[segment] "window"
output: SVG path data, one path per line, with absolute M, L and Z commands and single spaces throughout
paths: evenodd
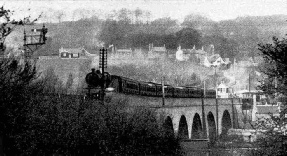
M 78 57 L 78 54 L 72 54 L 73 57 Z
M 221 93 L 222 92 L 222 88 L 218 88 L 218 92 Z
M 260 101 L 260 95 L 256 95 L 256 101 Z

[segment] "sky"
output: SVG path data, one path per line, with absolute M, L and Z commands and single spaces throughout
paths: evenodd
M 42 12 L 51 12 L 56 10 L 60 10 L 64 11 L 66 15 L 64 20 L 72 20 L 72 12 L 77 9 L 97 10 L 99 16 L 105 17 L 105 15 L 113 10 L 117 10 L 124 8 L 134 10 L 137 8 L 144 10 L 149 10 L 152 14 L 152 19 L 164 17 L 170 17 L 179 21 L 182 22 L 185 16 L 189 14 L 201 14 L 210 18 L 215 21 L 233 19 L 239 16 L 260 16 L 280 14 L 287 15 L 287 0 L 64 0 L 60 1 L 52 0 L 28 0 L 24 1 L 18 0 L 0 0 L 0 6 L 3 5 L 7 8 L 13 10 L 17 10 L 16 17 L 29 16 L 27 15 L 35 16 Z

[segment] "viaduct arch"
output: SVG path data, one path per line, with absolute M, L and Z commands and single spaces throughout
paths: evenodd
M 223 113 L 221 124 L 222 126 L 222 130 L 220 135 L 223 136 L 227 135 L 228 129 L 232 128 L 231 114 L 230 116 L 230 114 L 226 109 Z
M 168 136 L 174 136 L 174 131 L 173 124 L 172 120 L 170 116 L 167 116 L 164 122 L 163 126 L 165 130 L 165 132 L 166 132 Z
M 112 99 L 122 99 L 124 98 L 131 107 L 146 107 L 153 108 L 157 110 L 157 112 L 163 112 L 165 115 L 164 126 L 170 135 L 174 135 L 179 138 L 184 139 L 210 139 L 210 141 L 216 139 L 221 135 L 226 135 L 229 128 L 238 128 L 243 127 L 244 124 L 242 120 L 242 116 L 238 112 L 242 111 L 242 101 L 239 99 L 226 99 L 204 98 L 165 98 L 163 103 L 163 98 L 156 97 L 138 96 L 132 95 L 114 94 Z
M 209 139 L 211 143 L 221 136 L 227 135 L 228 130 L 231 128 L 237 128 L 238 123 L 238 119 L 237 114 L 239 103 L 236 103 L 230 99 L 222 100 L 217 100 L 212 102 L 209 98 L 210 101 L 204 101 L 206 104 L 204 110 L 203 110 L 201 105 L 176 107 L 177 106 L 167 106 L 159 108 L 162 111 L 170 115 L 167 117 L 172 120 L 173 128 L 174 135 L 181 139 Z
M 212 112 L 209 112 L 207 116 L 207 121 L 208 121 L 207 123 L 208 127 L 207 131 L 208 129 L 208 137 L 210 141 L 210 142 L 214 142 L 216 139 L 216 135 L 217 137 L 216 132 L 216 125 L 214 115 L 213 116 Z
M 178 138 L 183 139 L 187 139 L 189 138 L 188 131 L 188 127 L 187 123 L 186 118 L 183 114 L 180 118 L 178 132 Z
M 191 135 L 191 139 L 199 139 L 203 138 L 203 132 L 201 120 L 200 115 L 197 113 L 196 112 L 193 118 L 192 129 Z

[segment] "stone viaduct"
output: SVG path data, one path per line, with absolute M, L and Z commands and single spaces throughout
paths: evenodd
M 226 99 L 204 98 L 166 98 L 152 97 L 132 95 L 128 95 L 117 93 L 109 93 L 112 97 L 116 99 L 120 98 L 122 99 L 126 99 L 129 105 L 135 107 L 140 106 L 154 108 L 161 112 L 165 115 L 165 124 L 171 132 L 181 139 L 208 139 L 211 141 L 215 140 L 219 135 L 225 135 L 230 128 L 238 128 L 242 126 L 242 104 L 241 99 Z

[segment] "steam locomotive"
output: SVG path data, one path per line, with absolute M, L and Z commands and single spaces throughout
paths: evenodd
M 100 74 L 93 74 L 89 73 L 86 77 L 86 81 L 88 85 L 88 88 L 95 88 L 99 86 L 103 85 L 107 88 L 114 88 L 114 91 L 120 93 L 137 95 L 144 96 L 162 97 L 163 92 L 162 89 L 162 84 L 155 83 L 151 82 L 145 82 L 133 80 L 125 77 L 114 75 L 110 75 L 106 72 L 103 79 Z M 200 98 L 204 96 L 204 90 L 200 88 L 190 87 L 173 87 L 169 85 L 165 85 L 164 91 L 165 97 L 182 98 Z M 216 94 L 215 90 L 206 90 L 205 93 L 205 97 L 208 98 L 216 98 Z

